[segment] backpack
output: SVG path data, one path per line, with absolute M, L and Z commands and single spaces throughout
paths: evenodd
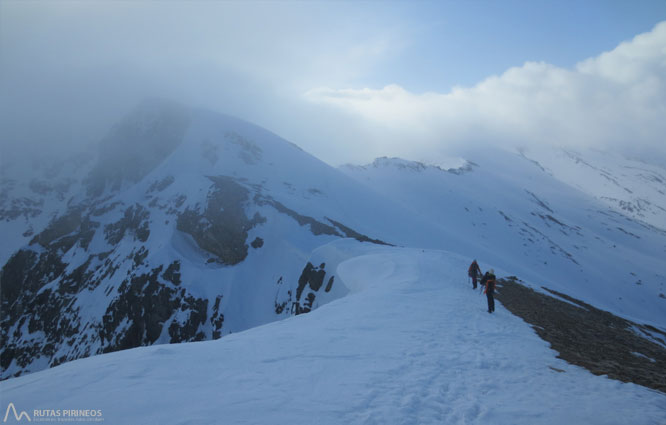
M 488 279 L 486 280 L 485 285 L 484 294 L 486 294 L 491 284 L 492 286 L 493 293 L 494 292 L 496 281 L 495 282 L 495 277 L 494 275 L 490 275 Z

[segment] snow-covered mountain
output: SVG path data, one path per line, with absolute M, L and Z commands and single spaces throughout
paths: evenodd
M 599 200 L 618 212 L 666 231 L 666 171 L 661 167 L 636 158 L 632 159 L 613 153 L 588 149 L 578 152 L 567 149 L 542 148 L 522 149 L 521 154 L 558 179 Z
M 436 227 L 445 227 L 452 236 L 449 241 L 439 241 L 442 248 L 480 260 L 483 269 L 484 263 L 500 268 L 507 274 L 517 275 L 536 287 L 543 286 L 563 292 L 601 308 L 631 319 L 663 327 L 666 315 L 666 231 L 617 212 L 595 198 L 564 182 L 522 155 L 506 151 L 485 149 L 476 153 L 473 161 L 467 161 L 460 168 L 450 169 L 399 159 L 381 158 L 366 166 L 342 166 L 347 174 L 412 211 L 414 215 Z M 655 196 L 655 203 L 664 201 Z
M 365 244 L 418 244 L 429 230 L 407 211 L 270 132 L 234 118 L 159 101 L 147 101 L 117 124 L 100 144 L 97 154 L 43 169 L 38 177 L 25 178 L 26 166 L 3 167 L 2 232 L 8 236 L 2 252 L 2 378 L 37 370 L 82 357 L 143 345 L 213 339 L 305 311 L 345 294 L 333 281 L 320 282 L 326 264 L 307 261 L 313 249 L 340 238 L 351 238 Z
M 270 132 L 231 117 L 152 100 L 133 111 L 110 131 L 95 153 L 27 173 L 25 166 L 2 167 L 2 189 L 0 193 L 0 229 L 8 242 L 2 246 L 2 335 L 2 378 L 32 372 L 82 357 L 139 346 L 214 339 L 311 310 L 356 291 L 349 276 L 342 285 L 338 265 L 367 250 L 390 245 L 453 252 L 469 261 L 476 257 L 484 270 L 493 266 L 500 275 L 515 275 L 536 288 L 545 286 L 638 322 L 666 329 L 665 231 L 617 212 L 517 153 L 498 151 L 471 154 L 458 168 L 446 169 L 398 159 L 381 159 L 368 166 L 331 167 Z M 466 267 L 460 266 L 455 277 L 452 268 L 442 268 L 442 282 L 466 284 Z M 396 302 L 395 314 L 418 305 Z

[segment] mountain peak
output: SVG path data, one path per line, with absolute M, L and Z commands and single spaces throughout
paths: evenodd
M 462 174 L 473 170 L 478 165 L 470 161 L 465 160 L 461 158 L 450 158 L 438 164 L 427 164 L 421 161 L 409 160 L 397 157 L 378 157 L 371 164 L 363 165 L 344 164 L 341 168 L 351 171 L 355 170 L 380 169 L 395 169 L 403 171 L 419 172 L 423 172 L 427 170 L 433 170 L 457 174 Z
M 118 190 L 124 183 L 136 183 L 149 173 L 170 155 L 182 141 L 190 123 L 190 110 L 176 103 L 160 99 L 147 99 L 140 104 L 113 127 L 100 144 L 98 160 L 90 175 L 88 183 L 88 195 L 98 196 L 107 188 Z

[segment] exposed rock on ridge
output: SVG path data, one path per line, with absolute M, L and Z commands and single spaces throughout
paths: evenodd
M 666 393 L 666 333 L 650 326 L 636 324 L 599 309 L 561 293 L 548 290 L 560 299 L 537 292 L 520 284 L 516 278 L 498 279 L 499 292 L 496 298 L 512 313 L 522 318 L 531 325 L 539 336 L 550 343 L 553 349 L 559 353 L 559 357 L 570 363 L 584 367 L 596 375 L 606 375 L 610 378 L 642 385 Z

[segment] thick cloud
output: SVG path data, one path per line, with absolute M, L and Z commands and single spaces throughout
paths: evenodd
M 511 68 L 499 76 L 492 76 L 470 88 L 457 87 L 448 93 L 412 93 L 395 84 L 379 89 L 346 89 L 318 88 L 306 92 L 305 97 L 315 104 L 333 105 L 360 119 L 370 123 L 376 137 L 382 140 L 381 146 L 374 146 L 371 155 L 385 154 L 421 158 L 472 143 L 488 143 L 506 146 L 526 146 L 542 144 L 622 150 L 635 154 L 643 152 L 665 153 L 666 135 L 666 22 L 662 22 L 651 31 L 619 45 L 613 50 L 581 62 L 572 69 L 565 69 L 544 63 L 529 62 L 520 67 Z
M 57 150 L 94 143 L 101 138 L 111 125 L 146 97 L 161 97 L 175 100 L 190 106 L 209 108 L 257 123 L 301 144 L 311 139 L 317 155 L 333 154 L 335 143 L 328 138 L 339 111 L 325 108 L 316 111 L 300 96 L 305 90 L 322 83 L 343 84 L 365 73 L 386 55 L 399 48 L 400 43 L 392 31 L 385 30 L 366 12 L 353 10 L 353 4 L 258 2 L 0 2 L 0 146 L 2 153 L 26 149 L 34 151 Z M 330 141 L 325 144 L 317 142 L 323 135 Z
M 414 87 L 451 87 L 451 81 L 476 81 L 481 74 L 502 72 L 506 63 L 520 63 L 527 57 L 554 57 L 570 50 L 556 37 L 535 56 L 534 52 L 516 55 L 519 30 L 498 41 L 497 28 L 507 26 L 502 20 L 489 32 L 482 31 L 494 18 L 479 23 L 478 13 L 490 17 L 487 7 L 466 9 L 457 3 L 439 2 L 396 3 L 352 2 L 67 2 L 0 1 L 0 161 L 12 150 L 55 151 L 97 143 L 114 123 L 146 97 L 161 97 L 234 115 L 270 129 L 331 164 L 371 161 L 375 156 L 398 155 L 421 160 L 448 148 L 479 141 L 506 144 L 554 143 L 593 146 L 661 148 L 660 133 L 664 134 L 664 25 L 570 69 L 530 62 L 469 87 L 457 87 L 448 92 L 414 93 Z M 590 39 L 590 32 L 576 33 L 556 24 L 550 31 Z M 503 13 L 522 23 L 530 17 L 515 7 Z M 526 33 L 535 33 L 535 25 L 527 25 Z

